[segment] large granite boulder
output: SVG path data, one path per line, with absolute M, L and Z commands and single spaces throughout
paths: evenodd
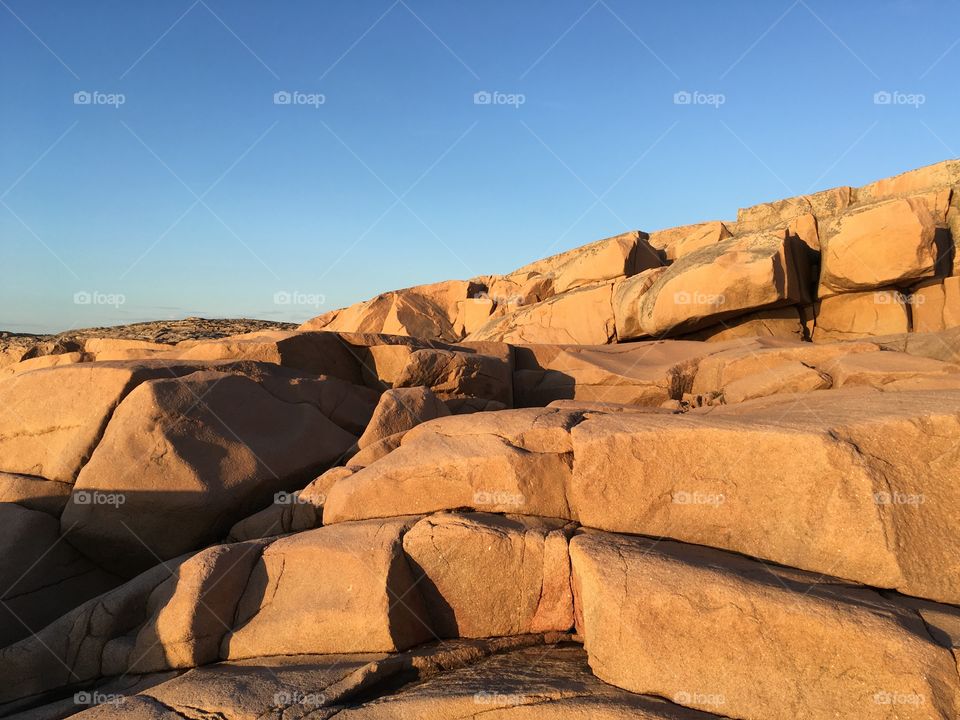
M 352 446 L 357 438 L 330 420 L 325 386 L 341 381 L 291 378 L 268 368 L 260 382 L 240 374 L 205 370 L 182 378 L 147 381 L 131 392 L 116 409 L 98 446 L 76 480 L 73 495 L 62 516 L 63 530 L 71 529 L 71 543 L 104 566 L 129 576 L 160 562 L 224 537 L 233 523 L 265 505 L 275 493 L 302 487 Z
M 821 297 L 831 294 L 866 290 L 898 284 L 933 275 L 939 256 L 936 240 L 936 228 L 934 219 L 926 206 L 919 202 L 905 199 L 895 199 L 850 211 L 839 219 L 834 234 L 823 242 L 819 293 Z
M 637 335 L 656 336 L 693 331 L 721 320 L 765 308 L 803 302 L 808 296 L 804 251 L 796 240 L 773 234 L 758 233 L 728 239 L 693 252 L 679 259 L 657 278 L 649 289 L 644 293 L 636 310 L 636 317 L 628 320 L 638 328 Z
M 947 720 L 960 714 L 960 683 L 952 653 L 933 640 L 919 614 L 868 589 L 851 586 L 836 579 L 775 567 L 706 548 L 661 541 L 586 533 L 573 539 L 571 549 L 579 626 L 593 671 L 600 679 L 633 692 L 653 694 L 712 713 L 749 720 L 862 718 L 884 720 L 915 718 Z
M 586 526 L 617 532 L 640 533 L 721 548 L 816 572 L 825 573 L 942 602 L 960 603 L 960 485 L 953 481 L 960 463 L 960 390 L 880 392 L 856 389 L 771 397 L 693 411 L 682 415 L 616 414 L 591 416 L 571 429 L 574 461 L 569 498 L 573 516 Z

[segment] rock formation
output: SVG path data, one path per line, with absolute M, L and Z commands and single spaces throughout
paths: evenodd
M 960 278 L 953 240 L 960 231 L 960 161 L 949 161 L 858 188 L 845 187 L 742 209 L 735 220 L 619 235 L 530 264 L 511 273 L 395 290 L 293 327 L 195 319 L 47 336 L 0 335 L 0 717 L 122 719 L 636 718 L 690 720 L 957 719 L 960 714 Z

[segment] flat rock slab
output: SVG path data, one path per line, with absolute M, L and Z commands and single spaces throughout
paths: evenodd
M 634 692 L 659 695 L 685 706 L 747 720 L 774 720 L 854 718 L 947 720 L 958 717 L 960 684 L 951 651 L 935 642 L 918 614 L 867 589 L 831 582 L 820 576 L 775 567 L 711 549 L 662 541 L 589 533 L 573 538 L 571 551 L 579 624 L 593 671 L 602 680 Z
M 323 522 L 331 523 L 368 518 L 427 513 L 460 508 L 571 519 L 566 497 L 566 488 L 570 473 L 570 427 L 581 419 L 582 412 L 537 408 L 445 417 L 420 425 L 405 435 L 400 446 L 378 461 L 335 483 L 327 495 Z
M 630 414 L 592 416 L 572 429 L 574 459 L 570 499 L 573 512 L 583 525 L 606 530 L 660 536 L 731 550 L 791 566 L 834 575 L 943 602 L 960 602 L 960 444 L 960 394 L 957 390 L 886 393 L 840 390 L 802 395 L 783 395 L 671 416 Z
M 251 718 L 318 719 L 332 717 L 346 708 L 366 702 L 372 697 L 390 696 L 404 685 L 422 681 L 482 662 L 491 655 L 530 648 L 545 656 L 555 650 L 556 636 L 528 635 L 486 640 L 460 640 L 432 643 L 405 653 L 390 654 L 382 653 L 269 656 L 215 664 L 195 669 L 173 678 L 158 675 L 150 676 L 128 688 L 113 681 L 81 696 L 99 704 L 75 716 L 80 718 L 169 719 L 181 720 L 185 717 L 214 717 L 229 720 L 246 720 Z M 52 720 L 77 711 L 77 704 L 62 703 L 43 707 L 23 716 L 23 720 Z M 578 649 L 581 664 L 585 670 L 584 654 Z
M 662 720 L 709 720 L 713 715 L 683 708 L 661 699 L 625 692 L 600 681 L 590 673 L 582 647 L 568 646 L 523 649 L 489 657 L 471 666 L 441 674 L 391 695 L 343 710 L 335 716 L 340 720 L 383 720 L 401 718 L 459 719 L 478 718 L 509 718 L 513 720 L 557 720 L 575 718 Z

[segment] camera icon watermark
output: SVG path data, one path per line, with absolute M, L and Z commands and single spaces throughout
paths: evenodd
M 274 494 L 274 504 L 280 505 L 284 505 L 307 504 L 306 500 L 302 500 L 297 492 L 280 491 Z
M 503 294 L 491 294 L 487 291 L 480 291 L 472 296 L 470 299 L 476 301 L 491 301 L 495 306 L 506 305 L 520 306 L 525 304 L 523 296 L 519 294 L 501 295 Z
M 107 93 L 96 90 L 92 91 L 81 90 L 73 93 L 73 105 L 80 105 L 106 106 L 118 108 L 126 103 L 126 96 L 122 93 Z
M 676 291 L 673 296 L 674 305 L 696 305 L 719 306 L 726 303 L 725 295 L 716 293 L 705 293 L 698 291 Z
M 716 693 L 707 693 L 680 691 L 673 696 L 673 702 L 682 706 L 694 706 L 698 707 L 707 706 L 721 706 L 727 703 L 724 695 Z
M 909 106 L 918 108 L 926 103 L 926 96 L 921 93 L 907 93 L 899 91 L 892 91 L 882 90 L 874 93 L 873 98 L 874 105 L 891 106 Z
M 92 706 L 108 704 L 116 706 L 120 705 L 125 702 L 126 696 L 114 693 L 105 693 L 97 691 L 82 691 L 74 694 L 73 701 L 75 705 L 82 706 Z
M 905 493 L 897 491 L 887 492 L 889 491 L 881 491 L 873 494 L 873 500 L 876 505 L 899 505 L 918 506 L 924 504 L 925 500 L 925 495 L 921 493 L 915 494 Z
M 111 306 L 117 308 L 125 303 L 126 299 L 125 295 L 118 293 L 105 293 L 98 291 L 76 291 L 73 296 L 73 303 L 76 305 L 100 305 Z
M 707 93 L 699 91 L 691 91 L 681 90 L 673 94 L 673 102 L 675 105 L 698 106 L 708 106 L 717 109 L 726 103 L 726 96 L 721 93 Z
M 521 93 L 507 93 L 499 91 L 489 91 L 483 90 L 473 93 L 473 101 L 474 105 L 512 106 L 516 109 L 526 103 L 526 96 Z
M 273 302 L 275 305 L 294 306 L 305 306 L 318 308 L 326 304 L 326 298 L 324 294 L 316 293 L 308 293 L 297 291 L 276 291 L 273 296 Z
M 921 294 L 909 295 L 899 291 L 894 290 L 892 291 L 875 291 L 873 295 L 875 304 L 882 305 L 893 305 L 891 304 L 918 306 L 923 304 L 926 300 L 926 296 Z
M 673 504 L 686 505 L 704 505 L 713 507 L 717 507 L 723 504 L 726 499 L 724 493 L 719 493 L 695 491 L 685 491 L 681 490 L 673 493 L 671 498 Z
M 282 90 L 273 93 L 273 104 L 277 105 L 294 106 L 308 106 L 317 109 L 326 103 L 326 98 L 325 94 L 319 93 L 306 93 L 298 90 L 290 91 Z
M 527 704 L 527 700 L 526 696 L 518 693 L 503 693 L 495 691 L 480 691 L 474 694 L 474 703 L 478 705 L 484 705 L 506 707 L 512 707 Z
M 290 691 L 288 690 L 275 693 L 273 700 L 274 706 L 283 708 L 298 705 L 310 708 L 318 708 L 326 705 L 326 696 L 322 693 L 304 693 L 296 690 Z
M 92 506 L 111 506 L 117 509 L 126 503 L 126 496 L 122 493 L 107 493 L 99 491 L 75 490 L 71 495 L 71 500 L 75 505 Z
M 876 704 L 883 705 L 904 705 L 919 706 L 925 704 L 925 697 L 921 694 L 904 692 L 886 691 L 878 691 L 873 696 L 873 700 Z
M 526 501 L 525 495 L 518 493 L 512 493 L 504 491 L 489 491 L 481 490 L 474 493 L 473 500 L 473 506 L 478 507 L 505 506 L 518 507 L 524 505 Z

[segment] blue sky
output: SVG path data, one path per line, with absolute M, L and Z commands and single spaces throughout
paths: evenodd
M 858 184 L 954 156 L 960 151 L 960 102 L 956 82 L 960 51 L 960 3 L 928 0 L 755 0 L 660 2 L 585 0 L 453 2 L 449 0 L 142 0 L 0 0 L 0 266 L 0 329 L 25 332 L 200 315 L 299 321 L 395 287 L 510 270 L 532 260 L 619 232 L 734 217 L 739 206 L 843 184 Z

